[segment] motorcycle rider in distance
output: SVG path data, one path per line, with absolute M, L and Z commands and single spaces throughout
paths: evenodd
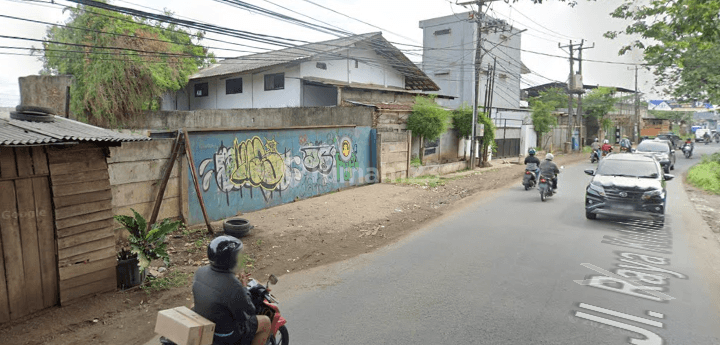
M 632 145 L 630 141 L 627 136 L 628 135 L 623 135 L 622 139 L 620 141 L 621 151 L 626 152 L 630 152 L 632 147 Z
M 215 323 L 214 345 L 265 345 L 271 331 L 271 321 L 266 315 L 257 315 L 246 286 L 250 275 L 243 274 L 240 267 L 243 245 L 241 241 L 231 236 L 219 236 L 211 241 L 207 249 L 207 254 L 211 265 L 200 267 L 195 274 L 192 289 L 194 300 L 194 311 L 202 316 Z M 240 273 L 240 280 L 236 277 L 236 273 Z
M 603 144 L 601 148 L 601 149 L 605 155 L 611 152 L 613 148 L 612 147 L 607 139 L 605 139 Z
M 689 145 L 690 149 L 690 153 L 692 154 L 694 147 L 694 142 L 689 138 L 687 138 L 683 146 L 688 145 Z
M 530 148 L 528 152 L 529 156 L 525 157 L 524 163 L 526 166 L 530 163 L 532 163 L 536 164 L 536 171 L 535 169 L 536 181 L 539 176 L 540 170 L 539 166 L 541 162 L 540 161 L 535 155 L 536 154 L 536 150 L 534 148 Z
M 706 144 L 707 144 L 711 142 L 711 138 L 709 133 L 707 132 L 703 135 L 703 139 L 705 143 Z
M 600 143 L 598 138 L 595 138 L 593 143 L 591 145 L 592 150 L 597 154 L 598 160 L 601 155 L 600 149 L 601 147 Z
M 541 176 L 552 179 L 552 185 L 553 193 L 556 193 L 557 189 L 557 176 L 560 172 L 559 168 L 553 161 L 554 157 L 551 153 L 547 153 L 544 161 L 540 165 L 540 172 Z

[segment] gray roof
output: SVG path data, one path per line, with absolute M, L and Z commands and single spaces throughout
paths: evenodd
M 331 54 L 336 54 L 360 42 L 365 42 L 371 45 L 379 55 L 384 56 L 393 67 L 406 77 L 406 89 L 432 91 L 438 91 L 439 87 L 419 68 L 402 53 L 399 49 L 383 38 L 381 32 L 374 32 L 335 39 L 321 42 L 313 43 L 267 52 L 241 56 L 236 58 L 225 59 L 199 71 L 188 78 L 192 80 L 258 71 L 293 62 L 299 62 L 309 60 L 315 57 Z
M 54 122 L 35 122 L 25 121 L 9 118 L 0 118 L 0 145 L 29 145 L 46 144 L 50 145 L 54 143 L 85 141 L 83 142 L 115 142 L 138 141 L 151 140 L 147 137 L 122 134 L 106 129 L 94 126 L 57 116 L 54 116 Z

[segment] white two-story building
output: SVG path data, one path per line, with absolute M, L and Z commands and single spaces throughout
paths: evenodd
M 223 60 L 192 75 L 185 90 L 165 96 L 162 103 L 162 110 L 228 109 L 333 106 L 342 105 L 344 98 L 342 94 L 344 88 L 409 92 L 438 91 L 439 87 L 398 49 L 382 37 L 382 33 L 367 33 L 321 42 Z

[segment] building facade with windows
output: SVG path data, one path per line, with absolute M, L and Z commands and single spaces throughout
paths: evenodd
M 229 109 L 334 106 L 343 105 L 342 89 L 350 87 L 405 92 L 438 91 L 439 87 L 401 52 L 378 33 L 370 33 L 272 51 L 223 60 L 192 75 L 186 88 L 174 94 L 164 95 L 161 110 Z

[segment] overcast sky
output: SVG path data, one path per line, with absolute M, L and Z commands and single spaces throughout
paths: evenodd
M 522 61 L 535 73 L 523 76 L 523 87 L 547 83 L 549 79 L 566 81 L 569 71 L 568 53 L 558 48 L 558 42 L 567 45 L 572 38 L 577 43 L 584 38 L 588 47 L 595 43 L 595 48 L 584 51 L 583 59 L 632 63 L 641 63 L 641 55 L 637 52 L 623 56 L 617 54 L 621 45 L 628 42 L 627 38 L 612 40 L 601 37 L 605 31 L 623 29 L 628 23 L 610 17 L 609 13 L 621 4 L 622 0 L 580 1 L 574 8 L 556 0 L 547 0 L 541 5 L 535 5 L 529 0 L 521 0 L 517 3 L 493 2 L 488 15 L 507 21 L 519 29 L 528 29 L 522 36 L 522 50 L 541 52 L 561 57 L 552 57 L 523 52 Z M 419 21 L 469 10 L 447 0 L 311 0 L 318 4 L 367 23 L 357 21 L 302 0 L 244 0 L 249 3 L 308 21 L 311 20 L 277 6 L 275 4 L 355 33 L 382 31 L 385 38 L 392 42 L 422 45 L 422 31 L 418 26 Z M 313 42 L 331 39 L 336 37 L 286 23 L 210 0 L 184 1 L 154 0 L 111 0 L 112 4 L 151 12 L 168 8 L 178 17 L 240 30 Z M 14 56 L 1 53 L 27 53 L 27 51 L 0 48 L 0 106 L 13 106 L 19 103 L 18 77 L 36 74 L 43 67 L 36 56 Z M 62 24 L 67 16 L 57 4 L 73 5 L 62 0 L 55 0 L 55 4 L 21 0 L 0 0 L 0 14 Z M 583 66 L 585 84 L 623 87 L 634 90 L 634 73 L 630 66 L 586 61 Z M 42 39 L 47 26 L 0 17 L 1 35 Z M 649 100 L 662 97 L 652 92 L 652 74 L 641 71 L 639 87 Z M 30 47 L 39 43 L 0 38 L 0 46 Z M 234 56 L 242 53 L 215 50 L 216 56 Z M 244 49 L 235 46 L 205 41 L 206 45 Z M 210 34 L 207 36 L 241 43 L 250 43 Z M 421 56 L 409 54 L 409 59 L 420 63 Z M 418 49 L 399 45 L 401 49 Z

